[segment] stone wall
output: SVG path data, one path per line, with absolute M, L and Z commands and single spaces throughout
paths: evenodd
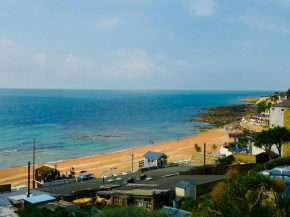
M 243 128 L 251 130 L 251 131 L 260 132 L 265 129 L 268 129 L 261 126 L 250 123 L 242 120 L 240 124 Z
M 284 126 L 288 129 L 290 129 L 290 108 L 284 108 Z
M 202 153 L 195 153 L 192 155 L 192 159 L 191 164 L 194 165 L 203 165 L 204 163 L 204 154 Z M 216 164 L 218 160 L 221 157 L 214 156 L 210 154 L 206 154 L 206 164 Z
M 256 157 L 255 155 L 247 154 L 237 153 L 233 153 L 234 159 L 235 157 L 235 162 L 238 163 L 256 163 Z

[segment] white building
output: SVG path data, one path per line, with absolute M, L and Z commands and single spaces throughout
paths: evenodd
M 162 167 L 167 164 L 167 160 L 168 156 L 166 154 L 158 152 L 148 151 L 143 155 L 144 159 L 145 168 L 157 166 L 158 167 Z

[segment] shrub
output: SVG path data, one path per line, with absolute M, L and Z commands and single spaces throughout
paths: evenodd
M 269 170 L 274 168 L 278 166 L 290 165 L 290 157 L 281 157 L 283 158 L 279 158 L 271 160 L 268 162 L 264 164 L 260 164 L 256 166 L 256 167 L 252 169 L 252 171 L 259 172 L 263 171 L 264 170 Z
M 235 159 L 233 155 L 230 155 L 224 158 L 220 158 L 219 161 L 220 163 L 227 164 L 232 164 L 233 163 Z
M 107 207 L 103 209 L 102 208 L 102 212 L 95 215 L 92 217 L 165 217 L 169 216 L 165 213 L 160 211 L 152 211 L 145 208 L 134 206 L 131 206 L 127 207 Z

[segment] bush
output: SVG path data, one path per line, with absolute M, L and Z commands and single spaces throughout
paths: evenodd
M 271 160 L 268 162 L 264 164 L 260 164 L 256 166 L 256 167 L 252 169 L 252 171 L 259 172 L 263 171 L 264 170 L 269 170 L 274 168 L 278 166 L 281 166 L 290 165 L 290 157 L 281 157 L 283 158 L 279 158 Z
M 234 156 L 232 155 L 230 155 L 224 158 L 220 158 L 219 160 L 219 163 L 228 164 L 232 164 L 235 160 Z
M 165 217 L 169 216 L 165 213 L 160 211 L 152 211 L 145 208 L 134 206 L 131 206 L 127 207 L 107 207 L 103 209 L 102 208 L 102 212 L 95 215 L 92 217 Z

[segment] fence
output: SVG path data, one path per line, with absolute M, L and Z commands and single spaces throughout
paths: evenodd
M 50 182 L 44 183 L 43 182 L 43 187 L 47 187 L 56 186 L 68 184 L 76 182 L 76 179 L 74 178 L 72 179 L 63 179 Z
M 240 173 L 244 173 L 247 172 L 256 166 L 256 164 L 237 164 L 235 165 L 221 165 L 214 167 L 208 167 L 208 166 L 205 168 L 202 167 L 191 170 L 184 172 L 180 171 L 179 174 L 182 175 L 225 175 L 229 169 L 235 169 L 239 171 Z

